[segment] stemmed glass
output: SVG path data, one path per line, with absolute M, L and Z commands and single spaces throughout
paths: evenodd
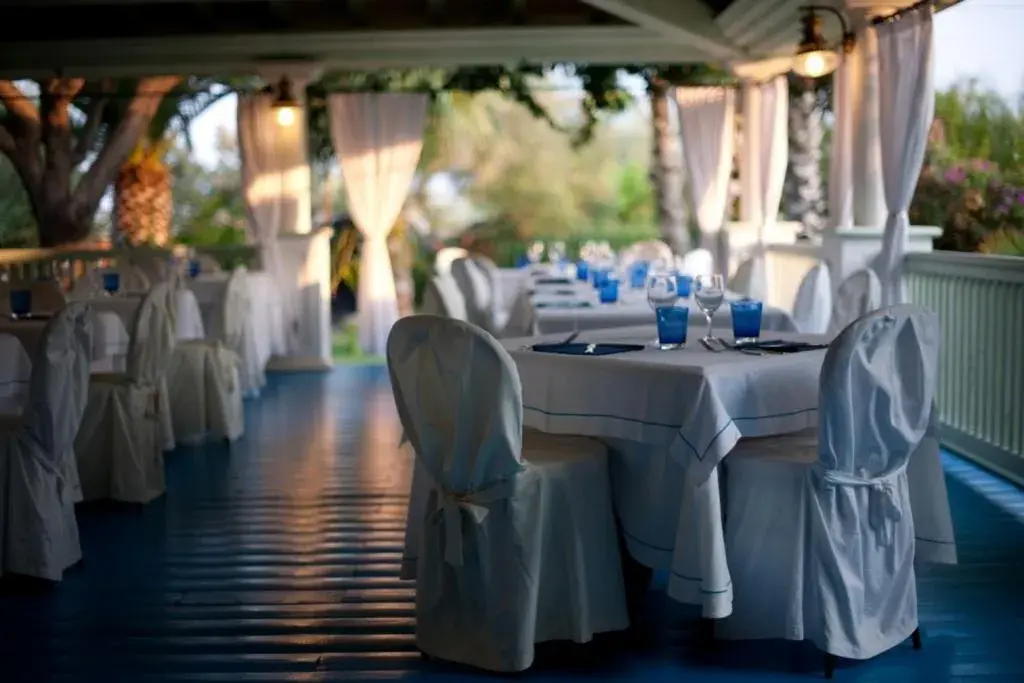
M 724 301 L 724 279 L 721 274 L 699 275 L 694 281 L 694 298 L 701 311 L 705 314 L 707 321 L 707 332 L 703 340 L 712 343 L 715 339 L 712 332 L 712 323 L 714 314 Z
M 677 281 L 675 274 L 667 271 L 651 272 L 647 280 L 647 300 L 651 308 L 657 313 L 658 308 L 674 306 L 678 300 Z M 655 339 L 655 345 L 660 348 L 660 339 Z

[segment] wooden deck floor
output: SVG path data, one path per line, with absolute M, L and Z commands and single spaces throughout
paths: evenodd
M 345 367 L 327 375 L 274 376 L 262 399 L 247 406 L 247 437 L 230 449 L 221 445 L 176 451 L 168 456 L 168 496 L 142 509 L 85 508 L 79 515 L 86 561 L 53 590 L 32 594 L 6 589 L 0 596 L 0 683 L 80 681 L 142 683 L 153 681 L 471 681 L 491 678 L 419 659 L 413 644 L 413 586 L 397 579 L 411 463 L 397 449 L 399 430 L 384 369 L 377 367 Z M 919 574 L 925 650 L 915 653 L 907 646 L 870 662 L 842 667 L 836 680 L 938 683 L 967 679 L 987 682 L 1024 680 L 1021 638 L 1024 630 L 1024 493 L 955 458 L 945 459 L 961 555 L 960 566 L 933 568 Z M 697 651 L 693 636 L 694 615 L 665 597 L 657 588 L 649 594 L 643 623 L 630 643 L 620 638 L 540 663 L 523 677 L 531 681 L 778 681 L 817 680 L 820 661 L 812 650 L 788 643 L 726 644 L 713 653 Z

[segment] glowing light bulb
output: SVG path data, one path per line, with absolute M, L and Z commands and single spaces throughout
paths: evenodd
M 810 76 L 815 77 L 821 76 L 825 70 L 825 61 L 819 53 L 812 53 L 806 56 L 803 67 L 805 73 Z
M 279 107 L 276 112 L 276 119 L 279 126 L 288 127 L 293 125 L 295 121 L 295 112 L 293 107 Z

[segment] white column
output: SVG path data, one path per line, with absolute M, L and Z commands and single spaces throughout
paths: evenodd
M 273 65 L 260 70 L 260 74 L 267 82 L 277 84 L 284 75 L 291 79 L 294 94 L 304 105 L 295 112 L 294 122 L 286 127 L 279 124 L 275 132 L 276 148 L 283 169 L 281 219 L 278 238 L 284 270 L 295 275 L 281 284 L 294 306 L 294 346 L 287 356 L 273 359 L 270 364 L 270 370 L 305 370 L 326 369 L 332 366 L 330 311 L 331 296 L 330 285 L 330 232 L 312 232 L 311 174 L 308 156 L 307 133 L 307 116 L 304 99 L 306 85 L 317 77 L 317 70 L 306 65 Z
M 740 220 L 757 227 L 763 220 L 761 165 L 760 157 L 761 143 L 761 120 L 762 98 L 759 84 L 749 81 L 744 81 L 742 88 L 742 147 L 739 161 L 741 189 L 740 204 Z
M 878 45 L 875 32 L 869 28 L 858 35 L 858 47 L 851 56 L 851 62 L 855 64 L 850 84 L 853 91 L 852 106 L 854 119 L 853 132 L 853 180 L 854 188 L 853 203 L 854 224 L 859 227 L 878 228 L 884 226 L 886 215 L 881 165 L 879 122 Z

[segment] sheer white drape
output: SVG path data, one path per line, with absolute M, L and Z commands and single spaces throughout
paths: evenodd
M 241 166 L 243 197 L 250 237 L 260 248 L 263 267 L 269 274 L 281 292 L 282 320 L 284 329 L 280 332 L 289 351 L 295 344 L 293 328 L 294 309 L 289 294 L 293 289 L 286 283 L 290 275 L 284 271 L 278 241 L 285 190 L 285 173 L 277 151 L 276 124 L 271 95 L 265 94 L 250 94 L 238 96 L 237 113 L 237 129 Z
M 933 52 L 933 27 L 931 6 L 906 14 L 899 20 L 876 27 L 879 45 L 880 123 L 882 166 L 887 214 L 882 250 L 872 265 L 882 281 L 882 302 L 884 306 L 902 302 L 904 298 L 901 273 L 910 228 L 908 211 L 920 174 L 934 112 Z
M 735 141 L 735 92 L 731 89 L 715 87 L 676 88 L 675 97 L 678 106 L 684 158 L 689 176 L 691 194 L 701 235 L 701 247 L 716 253 L 716 268 L 722 268 L 719 238 L 727 207 Z
M 360 345 L 365 352 L 384 355 L 388 335 L 398 316 L 396 289 L 387 243 L 387 238 L 407 197 L 420 154 L 427 106 L 427 95 L 403 93 L 361 93 L 330 96 L 329 102 L 332 142 L 340 162 L 352 218 L 363 236 L 357 297 Z
M 789 154 L 788 127 L 788 83 L 785 77 L 779 76 L 759 86 L 755 100 L 756 119 L 751 120 L 748 125 L 756 125 L 760 127 L 758 159 L 760 168 L 759 179 L 759 199 L 762 210 L 758 231 L 758 242 L 751 267 L 750 282 L 747 294 L 753 298 L 764 301 L 768 293 L 768 284 L 764 250 L 766 236 L 777 221 L 783 190 Z
M 833 77 L 833 109 L 835 113 L 834 126 L 832 133 L 828 183 L 829 229 L 834 229 L 853 227 L 853 134 L 852 81 L 853 55 L 846 55 Z

